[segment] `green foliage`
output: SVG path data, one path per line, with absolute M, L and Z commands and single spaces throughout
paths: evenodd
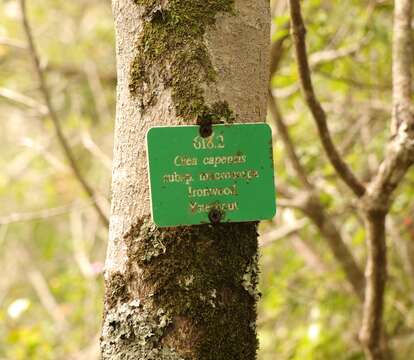
M 73 176 L 56 141 L 49 119 L 40 116 L 42 99 L 39 95 L 36 79 L 25 45 L 17 1 L 0 2 L 0 87 L 25 95 L 29 100 L 13 100 L 6 96 L 0 96 L 0 143 L 2 155 L 0 159 L 2 170 L 0 177 L 1 218 L 0 233 L 0 262 L 4 275 L 0 283 L 0 358 L 18 360 L 36 359 L 43 360 L 65 359 L 95 344 L 99 332 L 103 298 L 102 270 L 107 236 Z M 30 18 L 46 72 L 53 102 L 58 111 L 62 124 L 82 171 L 93 184 L 97 192 L 106 194 L 109 188 L 110 170 L 103 161 L 110 158 L 112 143 L 115 72 L 113 22 L 109 4 L 95 1 L 78 3 L 54 0 L 45 0 L 34 3 L 28 2 Z M 96 147 L 86 147 L 82 137 L 89 133 Z

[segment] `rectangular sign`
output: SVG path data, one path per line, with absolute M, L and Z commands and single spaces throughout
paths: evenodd
M 212 135 L 205 137 L 200 136 L 200 126 L 153 127 L 147 132 L 147 152 L 153 223 L 161 227 L 224 222 L 240 222 L 270 219 L 274 216 L 276 209 L 271 129 L 267 124 L 261 123 L 246 124 L 212 125 Z

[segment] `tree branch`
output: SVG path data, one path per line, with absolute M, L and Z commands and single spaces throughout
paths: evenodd
M 326 241 L 334 257 L 341 267 L 352 289 L 361 302 L 363 301 L 365 281 L 363 273 L 349 248 L 344 241 L 336 225 L 327 214 L 318 196 L 317 191 L 314 186 L 309 180 L 307 176 L 306 171 L 296 153 L 294 145 L 282 115 L 278 108 L 276 100 L 273 96 L 269 87 L 269 109 L 287 153 L 289 159 L 297 175 L 306 190 L 301 192 L 293 199 L 285 204 L 299 209 L 315 224 L 322 236 Z M 272 56 L 276 57 L 272 60 L 271 75 L 272 77 L 278 68 L 283 55 L 283 44 L 286 38 L 281 38 L 273 44 Z M 283 202 L 279 199 L 279 206 L 284 206 Z
M 368 360 L 384 360 L 388 358 L 385 354 L 383 332 L 383 315 L 385 286 L 387 274 L 386 266 L 387 262 L 386 251 L 385 224 L 386 212 L 379 212 L 371 211 L 366 215 L 367 239 L 368 255 L 366 269 L 366 281 L 365 298 L 363 312 L 363 319 L 359 337 L 365 351 L 366 356 Z
M 41 220 L 49 219 L 49 218 L 62 215 L 69 213 L 73 211 L 89 208 L 93 204 L 78 205 L 74 204 L 70 204 L 59 207 L 39 210 L 38 211 L 18 213 L 12 213 L 3 217 L 0 217 L 0 225 L 7 225 L 20 222 L 25 222 Z
M 319 51 L 310 55 L 309 60 L 310 69 L 314 69 L 321 65 L 335 61 L 355 54 L 360 51 L 362 47 L 366 44 L 367 40 L 366 38 L 362 38 L 360 41 L 350 46 L 343 47 L 336 49 L 331 49 L 327 50 Z
M 0 45 L 14 48 L 18 50 L 26 50 L 26 45 L 20 41 L 15 39 L 9 38 L 4 36 L 0 36 Z
M 394 11 L 393 62 L 393 115 L 391 130 L 393 137 L 388 147 L 385 158 L 380 166 L 377 174 L 368 187 L 362 202 L 362 208 L 366 217 L 368 255 L 366 273 L 366 286 L 364 310 L 362 324 L 360 332 L 360 339 L 364 347 L 367 359 L 380 360 L 388 358 L 383 339 L 383 320 L 384 298 L 387 270 L 387 255 L 385 229 L 385 221 L 391 205 L 393 193 L 414 161 L 414 115 L 411 103 L 411 96 L 412 36 L 411 32 L 412 14 L 412 0 L 396 0 Z
M 308 267 L 313 271 L 320 275 L 329 273 L 331 269 L 325 262 L 323 258 L 315 247 L 315 243 L 311 240 L 307 240 L 303 239 L 298 235 L 294 233 L 291 237 L 290 241 L 295 250 L 300 256 Z
M 108 219 L 103 210 L 96 201 L 93 189 L 82 174 L 76 162 L 75 157 L 64 135 L 59 118 L 52 104 L 51 97 L 46 82 L 45 76 L 41 67 L 39 58 L 34 41 L 26 10 L 26 0 L 20 0 L 20 6 L 21 10 L 23 27 L 28 43 L 29 51 L 34 67 L 35 72 L 38 78 L 40 89 L 46 105 L 50 117 L 52 121 L 56 136 L 71 167 L 74 175 L 88 196 L 93 201 L 93 205 L 100 218 L 105 226 L 108 227 L 109 223 Z
M 299 0 L 289 0 L 292 26 L 292 34 L 295 45 L 295 49 L 302 90 L 307 104 L 312 114 L 317 126 L 322 144 L 327 155 L 332 165 L 340 177 L 351 189 L 357 197 L 362 197 L 365 192 L 365 187 L 356 177 L 348 166 L 344 161 L 335 146 L 332 140 L 327 124 L 327 116 L 321 105 L 315 95 L 311 78 L 305 40 L 306 29 L 302 18 L 301 9 Z
M 273 42 L 271 47 L 270 54 L 270 75 L 273 76 L 276 71 L 279 67 L 280 61 L 282 60 L 283 50 L 285 42 L 289 37 L 288 33 L 287 35 L 281 37 L 277 40 Z M 281 27 L 287 30 L 290 28 L 290 23 L 288 23 Z
M 335 223 L 332 219 L 326 212 L 322 204 L 317 196 L 309 194 L 303 207 L 303 211 L 313 222 L 327 242 L 330 249 L 334 257 L 341 266 L 352 289 L 360 301 L 363 301 L 364 297 L 365 280 L 364 275 L 352 252 L 344 241 Z
M 287 237 L 292 234 L 297 232 L 305 227 L 308 223 L 307 219 L 304 218 L 292 223 L 289 223 L 281 227 L 276 228 L 264 233 L 264 234 L 260 235 L 259 240 L 259 246 L 264 247 L 268 246 L 278 241 Z
M 295 150 L 292 140 L 289 135 L 287 127 L 283 120 L 277 104 L 276 100 L 273 96 L 269 89 L 269 99 L 268 103 L 271 116 L 276 126 L 285 148 L 289 159 L 292 166 L 297 176 L 306 190 L 312 190 L 313 188 L 308 179 L 305 170 L 300 162 Z
M 41 115 L 43 115 L 43 116 L 48 113 L 47 109 L 44 105 L 39 103 L 35 100 L 25 95 L 9 89 L 0 87 L 0 98 L 3 98 L 10 101 L 22 106 L 26 107 L 30 109 L 33 109 Z
M 392 134 L 396 134 L 401 123 L 405 121 L 410 124 L 413 124 L 413 115 L 410 110 L 411 106 L 411 96 L 412 76 L 411 67 L 412 65 L 413 51 L 411 30 L 412 12 L 412 0 L 395 0 L 394 21 L 393 44 L 393 111 Z

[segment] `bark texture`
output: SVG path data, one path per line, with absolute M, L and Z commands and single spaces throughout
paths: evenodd
M 116 29 L 118 92 L 114 152 L 110 233 L 105 272 L 106 293 L 101 345 L 103 359 L 116 359 L 251 360 L 256 358 L 257 341 L 255 328 L 257 292 L 257 236 L 255 223 L 210 225 L 159 229 L 151 221 L 145 145 L 145 134 L 149 127 L 163 125 L 196 124 L 199 117 L 209 117 L 215 122 L 255 122 L 265 120 L 269 62 L 269 18 L 267 1 L 229 0 L 113 0 L 113 9 Z

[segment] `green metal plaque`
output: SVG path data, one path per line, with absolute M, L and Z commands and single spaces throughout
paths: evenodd
M 222 222 L 239 222 L 269 219 L 274 216 L 276 209 L 271 129 L 268 125 L 261 123 L 246 124 L 212 125 L 212 135 L 205 137 L 200 137 L 200 126 L 153 127 L 147 132 L 147 145 L 152 214 L 154 223 L 161 227 Z

